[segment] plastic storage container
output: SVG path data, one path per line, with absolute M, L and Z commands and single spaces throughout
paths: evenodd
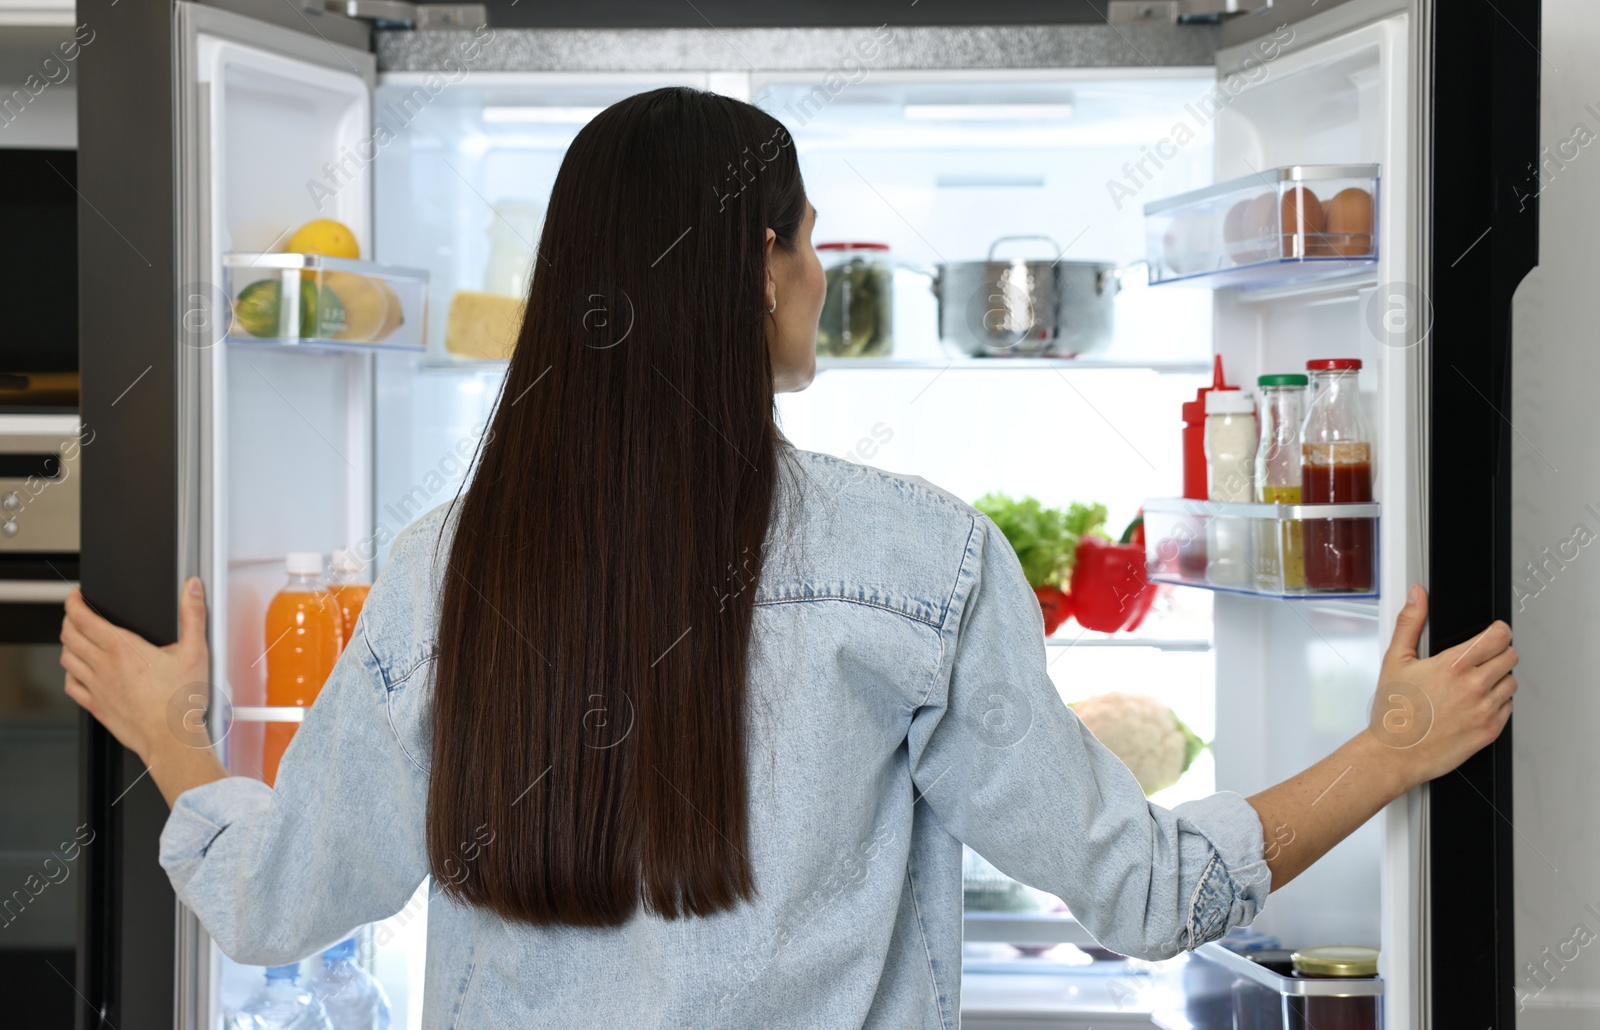
M 1379 168 L 1375 165 L 1289 165 L 1145 205 L 1149 282 L 1154 285 L 1186 281 L 1215 286 L 1252 286 L 1347 274 L 1375 264 L 1378 257 Z
M 884 357 L 893 351 L 893 270 L 887 244 L 870 242 L 835 242 L 819 244 L 815 248 L 824 266 L 826 291 L 816 335 L 818 357 L 837 358 Z
M 1376 597 L 1377 548 L 1365 553 L 1369 564 L 1364 587 L 1332 590 L 1314 588 L 1308 583 L 1294 584 L 1284 573 L 1290 566 L 1281 550 L 1262 554 L 1262 548 L 1280 548 L 1295 537 L 1296 528 L 1308 547 L 1316 533 L 1329 533 L 1337 526 L 1359 526 L 1375 540 L 1380 507 L 1376 502 L 1341 504 L 1236 504 L 1182 499 L 1152 499 L 1144 502 L 1147 577 L 1150 582 L 1199 587 L 1227 592 L 1285 599 Z M 1242 537 L 1256 543 L 1250 559 L 1257 574 L 1240 582 L 1217 582 L 1203 569 L 1197 570 L 1188 557 L 1219 533 L 1226 537 Z M 1267 577 L 1262 570 L 1275 570 Z
M 232 320 L 226 335 L 227 343 L 285 345 L 330 349 L 423 350 L 429 276 L 427 271 L 380 266 L 369 262 L 298 253 L 234 253 L 223 255 L 224 288 L 232 307 Z

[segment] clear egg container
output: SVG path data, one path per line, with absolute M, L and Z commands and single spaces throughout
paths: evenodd
M 1380 173 L 1378 165 L 1301 165 L 1276 168 L 1145 205 L 1149 281 L 1153 285 L 1184 283 L 1214 287 L 1268 285 L 1356 273 L 1377 263 Z

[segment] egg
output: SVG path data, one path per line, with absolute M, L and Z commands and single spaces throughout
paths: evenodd
M 1313 248 L 1326 247 L 1324 237 L 1326 226 L 1323 208 L 1315 193 L 1300 185 L 1283 194 L 1281 207 L 1282 213 L 1282 255 L 1287 258 L 1303 257 L 1318 252 Z
M 1198 211 L 1184 210 L 1177 215 L 1167 229 L 1163 239 L 1166 264 L 1181 276 L 1214 270 L 1220 263 L 1216 255 L 1217 245 L 1217 228 L 1214 218 Z
M 1279 201 L 1275 192 L 1266 192 L 1249 202 L 1243 216 L 1243 239 L 1249 244 L 1237 252 L 1237 263 L 1250 264 L 1274 257 L 1272 241 L 1278 232 L 1277 205 Z
M 1373 197 L 1368 191 L 1358 188 L 1347 188 L 1334 196 L 1326 205 L 1326 240 L 1324 253 L 1348 257 L 1371 255 L 1374 229 L 1374 208 Z

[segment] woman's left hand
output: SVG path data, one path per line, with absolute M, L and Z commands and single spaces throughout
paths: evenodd
M 173 744 L 201 750 L 209 746 L 203 715 L 209 695 L 209 658 L 205 632 L 207 612 L 201 581 L 196 577 L 187 580 L 180 601 L 180 640 L 163 648 L 114 625 L 95 612 L 76 589 L 66 600 L 61 639 L 66 694 L 106 727 L 122 744 L 152 766 L 154 755 Z

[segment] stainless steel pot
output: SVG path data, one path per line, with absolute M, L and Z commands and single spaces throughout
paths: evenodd
M 938 302 L 938 325 L 944 345 L 969 356 L 1075 356 L 1107 349 L 1112 340 L 1114 300 L 1122 285 L 1116 263 L 1060 260 L 1060 246 L 1048 235 L 1015 235 L 996 238 L 985 261 L 952 262 L 938 265 L 931 285 Z M 993 253 L 1002 243 L 1020 240 L 1045 240 L 1056 250 L 1056 260 L 996 260 Z

